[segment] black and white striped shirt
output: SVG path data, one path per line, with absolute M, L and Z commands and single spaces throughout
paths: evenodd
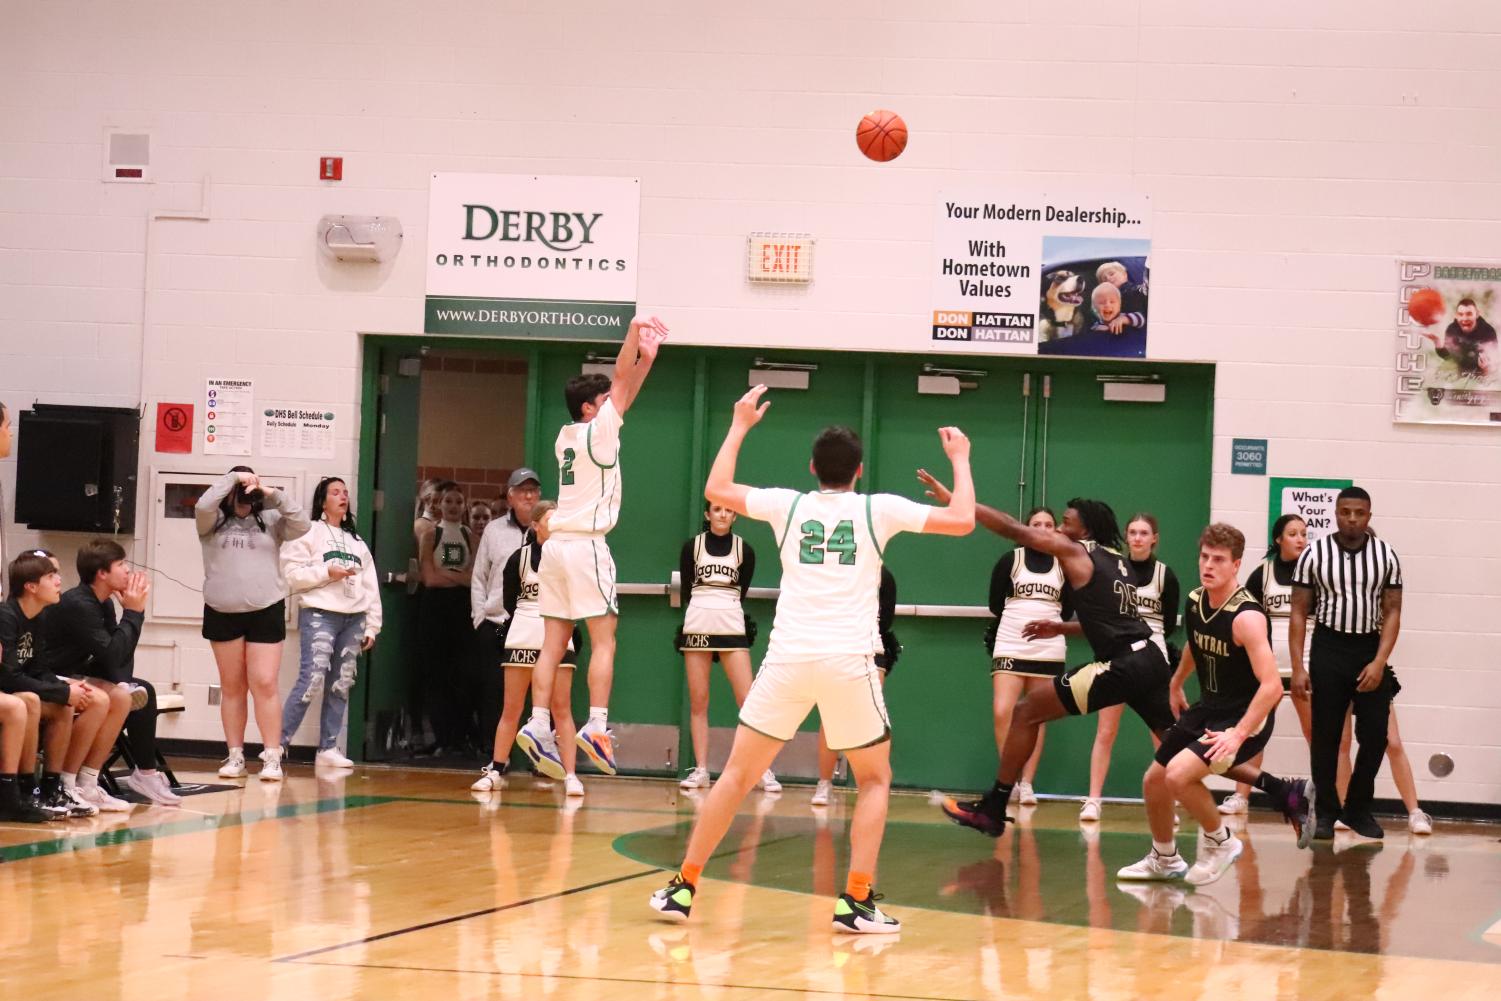
M 1347 550 L 1337 542 L 1335 534 L 1330 534 L 1308 546 L 1298 559 L 1293 576 L 1293 585 L 1312 588 L 1315 598 L 1314 617 L 1320 627 L 1351 634 L 1366 634 L 1379 631 L 1382 623 L 1381 595 L 1388 588 L 1401 588 L 1403 583 L 1398 555 L 1383 541 L 1370 535 L 1358 549 Z

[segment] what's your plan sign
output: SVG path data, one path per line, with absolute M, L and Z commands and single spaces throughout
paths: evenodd
M 604 340 L 622 338 L 635 312 L 639 266 L 640 184 L 637 178 L 433 173 L 429 200 L 425 332 L 435 334 Z

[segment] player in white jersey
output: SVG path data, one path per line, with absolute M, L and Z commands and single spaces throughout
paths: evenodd
M 878 624 L 878 595 L 884 547 L 899 531 L 966 536 L 974 527 L 974 491 L 969 465 L 969 440 L 956 428 L 939 428 L 941 444 L 953 464 L 956 488 L 946 507 L 933 507 L 888 494 L 864 495 L 853 490 L 862 471 L 860 438 L 850 428 L 828 427 L 814 441 L 810 467 L 821 489 L 807 494 L 785 489 L 753 489 L 735 481 L 735 468 L 742 441 L 770 405 L 759 402 L 767 387 L 755 386 L 736 403 L 731 427 L 709 473 L 705 494 L 709 501 L 771 524 L 783 573 L 768 651 L 744 705 L 728 763 L 701 808 L 679 873 L 649 900 L 654 910 L 670 920 L 687 920 L 702 869 L 727 830 L 740 803 L 813 708 L 818 707 L 830 746 L 845 753 L 860 789 L 851 820 L 851 868 L 845 891 L 834 904 L 834 928 L 838 931 L 881 933 L 898 931 L 900 924 L 877 909 L 872 884 L 886 817 L 890 783 L 890 728 L 874 658 L 883 649 Z
M 561 428 L 554 447 L 559 469 L 559 505 L 550 520 L 552 536 L 544 548 L 539 575 L 539 607 L 546 624 L 543 646 L 533 673 L 533 709 L 531 719 L 517 734 L 517 743 L 541 773 L 562 780 L 566 773 L 552 730 L 550 709 L 554 677 L 577 619 L 586 621 L 590 640 L 588 676 L 590 710 L 588 722 L 578 732 L 575 741 L 602 773 L 616 774 L 613 749 L 607 729 L 607 708 L 613 677 L 617 614 L 614 562 L 605 538 L 618 519 L 621 496 L 620 432 L 624 416 L 642 387 L 668 331 L 659 319 L 634 319 L 616 360 L 613 380 L 597 374 L 576 375 L 565 386 L 565 399 L 574 422 Z

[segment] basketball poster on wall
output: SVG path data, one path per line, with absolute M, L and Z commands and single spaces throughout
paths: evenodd
M 433 173 L 430 184 L 424 331 L 433 334 L 604 340 L 623 339 L 636 307 L 640 204 L 639 179 L 624 177 L 585 177 L 455 173 Z
M 1398 265 L 1398 301 L 1396 309 L 1395 384 L 1395 422 L 1501 426 L 1501 358 L 1494 318 L 1501 307 L 1501 264 L 1454 263 L 1429 260 L 1399 260 Z
M 1145 357 L 1147 344 L 1150 225 L 1150 200 L 1143 194 L 1037 191 L 996 188 L 940 192 L 938 199 L 932 270 L 932 349 L 991 354 L 1048 354 L 1109 357 Z

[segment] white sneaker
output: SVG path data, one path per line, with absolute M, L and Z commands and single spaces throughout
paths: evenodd
M 1248 813 L 1248 798 L 1237 793 L 1232 793 L 1223 800 L 1218 806 L 1218 812 L 1223 815 L 1228 816 L 1244 815 Z
M 765 792 L 771 794 L 776 794 L 782 792 L 782 786 L 772 771 L 768 768 L 756 785 Z
M 1082 822 L 1095 822 L 1100 821 L 1102 805 L 1101 800 L 1092 798 L 1088 798 L 1084 802 L 1079 814 L 1079 820 Z
M 354 767 L 354 762 L 334 747 L 318 751 L 315 756 L 315 767 L 347 769 Z
M 1408 828 L 1411 833 L 1417 835 L 1432 835 L 1432 817 L 1419 808 L 1410 812 L 1408 819 Z
M 557 749 L 555 736 L 552 731 L 528 721 L 517 733 L 516 744 L 529 759 L 534 769 L 540 774 L 550 779 L 562 780 L 566 775 Z
M 149 694 L 143 686 L 131 683 L 125 683 L 120 686 L 131 696 L 130 711 L 134 712 L 144 708 L 149 700 Z
M 480 777 L 469 787 L 473 792 L 496 792 L 505 787 L 505 773 L 495 769 L 492 763 L 487 763 L 482 769 Z
M 269 782 L 281 781 L 284 777 L 282 766 L 283 749 L 278 747 L 264 749 L 259 756 L 264 763 L 258 774 L 258 778 L 262 781 Z
M 1026 806 L 1034 806 L 1038 804 L 1038 799 L 1033 787 L 1029 782 L 1021 781 L 1016 784 L 1013 790 L 1014 796 L 1019 805 Z
M 711 780 L 708 770 L 702 767 L 693 767 L 680 782 L 680 788 L 686 790 L 710 788 Z
M 76 784 L 72 786 L 64 786 L 63 791 L 68 800 L 76 809 L 72 812 L 76 815 L 93 817 L 100 812 L 99 806 L 82 794 L 80 789 Z
M 127 813 L 133 810 L 134 804 L 112 796 L 107 793 L 104 788 L 96 784 L 85 786 L 80 783 L 74 786 L 77 795 L 103 812 Z
M 582 783 L 575 774 L 567 774 L 564 779 L 565 795 L 568 797 L 582 797 L 586 794 Z
M 822 807 L 828 805 L 831 799 L 832 787 L 832 782 L 829 780 L 819 780 L 816 785 L 810 801 L 810 806 Z
M 122 783 L 132 791 L 158 805 L 175 806 L 182 802 L 182 798 L 171 790 L 164 775 L 159 772 L 148 776 L 137 769 L 121 778 Z
M 1117 879 L 1129 881 L 1152 881 L 1176 879 L 1183 876 L 1189 869 L 1188 863 L 1176 851 L 1170 856 L 1162 856 L 1153 847 L 1145 857 L 1136 863 L 1122 868 L 1117 873 Z
M 231 748 L 226 758 L 218 770 L 218 776 L 222 778 L 241 778 L 247 775 L 243 748 Z
M 1352 829 L 1342 821 L 1337 819 L 1333 825 L 1334 830 L 1338 832 L 1348 832 Z
M 1223 843 L 1216 845 L 1205 838 L 1201 843 L 1196 861 L 1184 877 L 1186 882 L 1195 886 L 1203 886 L 1218 880 L 1229 870 L 1243 850 L 1242 842 L 1232 834 Z

